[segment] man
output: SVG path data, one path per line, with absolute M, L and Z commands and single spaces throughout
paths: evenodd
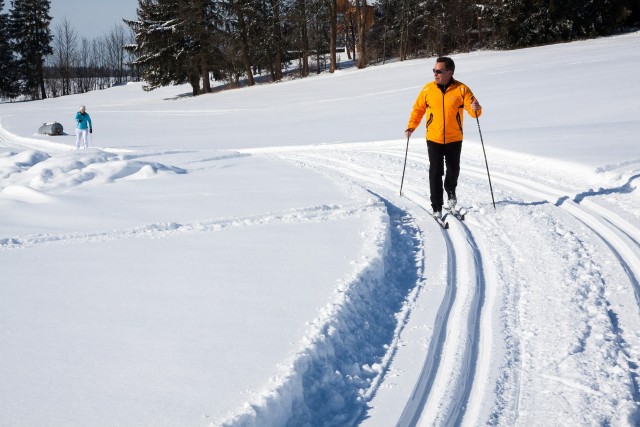
M 86 111 L 84 104 L 83 106 L 80 106 L 80 110 L 76 113 L 75 117 L 76 125 L 76 149 L 80 149 L 80 144 L 82 140 L 83 146 L 85 149 L 88 148 L 88 136 L 87 132 L 92 133 L 92 124 L 91 119 L 89 115 Z
M 479 117 L 482 111 L 481 107 L 471 91 L 467 86 L 453 78 L 455 67 L 454 61 L 448 57 L 438 57 L 433 70 L 434 80 L 423 87 L 414 104 L 405 134 L 408 139 L 420 123 L 426 112 L 427 118 L 426 124 L 427 132 L 426 136 L 430 166 L 429 171 L 430 197 L 434 217 L 442 218 L 443 196 L 443 183 L 442 178 L 445 174 L 445 162 L 446 164 L 446 175 L 444 181 L 444 189 L 448 197 L 448 208 L 454 209 L 457 201 L 456 194 L 457 183 L 460 170 L 460 159 L 463 135 L 463 108 L 472 117 Z

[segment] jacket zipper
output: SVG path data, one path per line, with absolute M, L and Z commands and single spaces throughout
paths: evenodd
M 446 123 L 445 104 L 445 94 L 447 89 L 448 91 L 448 88 L 445 88 L 445 90 L 443 93 L 442 102 L 443 110 L 442 108 L 443 120 L 443 145 L 447 144 L 446 143 Z

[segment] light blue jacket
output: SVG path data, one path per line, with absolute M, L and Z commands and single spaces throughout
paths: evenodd
M 88 113 L 85 112 L 83 115 L 81 112 L 77 112 L 75 116 L 76 126 L 76 128 L 81 129 L 88 129 L 86 128 L 92 129 L 92 124 L 91 119 Z

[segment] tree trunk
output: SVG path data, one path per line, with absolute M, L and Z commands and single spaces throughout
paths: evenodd
M 382 59 L 382 63 L 385 64 L 386 60 L 386 44 L 388 28 L 388 0 L 386 0 L 384 8 L 385 12 L 385 19 L 383 29 L 384 27 L 383 36 L 383 46 Z
M 273 9 L 274 20 L 273 25 L 273 33 L 275 41 L 275 52 L 273 58 L 272 64 L 273 70 L 273 80 L 277 81 L 281 80 L 283 76 L 282 71 L 282 35 L 280 23 L 280 0 L 271 0 L 271 4 Z
M 240 32 L 242 48 L 242 58 L 243 64 L 247 78 L 247 82 L 248 86 L 256 85 L 251 67 L 248 39 L 246 26 L 244 17 L 244 13 L 242 11 L 242 7 L 239 5 L 236 12 L 238 17 L 238 23 Z
M 199 73 L 195 72 L 191 72 L 189 76 L 189 82 L 192 88 L 192 94 L 194 97 L 200 94 L 200 77 Z
M 336 53 L 337 35 L 337 0 L 330 0 L 330 61 L 330 65 L 329 70 L 332 74 L 337 68 L 337 57 Z
M 406 3 L 403 3 L 401 14 L 400 29 L 401 36 L 400 37 L 400 60 L 403 61 L 408 58 L 408 44 L 409 30 L 408 26 L 409 16 L 409 12 Z
M 45 99 L 47 98 L 44 78 L 44 73 L 42 61 L 41 59 L 39 62 L 38 60 L 38 76 L 41 94 L 41 99 Z
M 210 93 L 211 91 L 210 80 L 210 71 L 209 67 L 208 62 L 205 56 L 203 56 L 202 63 L 202 73 L 203 89 L 203 93 Z
M 356 6 L 356 20 L 358 36 L 357 45 L 357 68 L 361 69 L 366 67 L 367 63 L 366 46 L 365 40 L 366 30 L 366 23 L 367 13 L 366 0 L 355 0 Z M 363 5 L 360 5 L 362 1 Z
M 347 50 L 349 59 L 357 60 L 356 59 L 356 20 L 353 12 L 351 11 L 346 14 L 348 17 L 348 19 L 346 22 L 347 26 L 348 37 L 348 45 Z
M 300 28 L 301 32 L 301 60 L 302 64 L 301 75 L 303 77 L 307 77 L 310 71 L 309 66 L 309 41 L 307 25 L 306 20 L 306 0 L 297 0 L 299 17 Z

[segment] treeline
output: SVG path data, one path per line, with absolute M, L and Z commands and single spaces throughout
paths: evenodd
M 394 57 L 405 59 L 412 57 L 443 55 L 480 49 L 508 49 L 533 46 L 609 35 L 617 31 L 638 26 L 640 21 L 640 0 L 421 0 L 378 0 L 376 10 L 376 24 L 368 35 L 372 44 L 370 52 L 376 52 L 372 60 L 378 61 Z
M 92 90 L 105 88 L 137 78 L 136 70 L 130 67 L 133 58 L 122 48 L 133 41 L 133 35 L 128 27 L 121 23 L 114 26 L 110 33 L 92 40 L 81 37 L 66 18 L 52 29 L 50 27 L 52 18 L 49 14 L 50 0 L 13 0 L 8 14 L 0 14 L 0 99 L 39 99 L 86 92 Z M 4 7 L 4 0 L 0 0 L 0 12 Z
M 190 82 L 194 95 L 209 92 L 209 76 L 222 80 L 239 82 L 241 78 L 252 86 L 255 73 L 268 72 L 274 81 L 280 80 L 287 64 L 297 65 L 300 76 L 308 76 L 310 69 L 309 60 L 316 60 L 316 71 L 327 56 L 329 72 L 337 67 L 337 50 L 344 48 L 349 59 L 354 59 L 358 68 L 392 58 L 406 59 L 412 57 L 442 55 L 482 48 L 502 49 L 529 46 L 607 35 L 639 22 L 640 0 L 379 0 L 369 3 L 364 0 L 139 0 L 137 20 L 127 22 L 135 34 L 135 42 L 126 48 L 137 57 L 134 62 L 140 69 L 148 90 L 168 84 Z
M 99 89 L 140 77 L 148 90 L 171 84 L 190 83 L 194 95 L 210 92 L 212 79 L 238 85 L 253 85 L 260 74 L 278 82 L 288 70 L 304 77 L 315 71 L 335 71 L 343 60 L 352 60 L 358 68 L 396 58 L 401 60 L 471 51 L 477 49 L 508 49 L 603 36 L 638 26 L 640 19 L 640 0 L 364 0 L 138 0 L 137 19 L 115 27 L 111 34 L 93 41 L 82 40 L 66 20 L 50 33 L 49 0 L 13 0 L 10 14 L 0 16 L 0 97 L 11 98 L 21 96 L 34 99 Z
M 132 56 L 122 48 L 132 42 L 133 36 L 130 30 L 122 24 L 116 24 L 108 34 L 90 40 L 80 37 L 69 21 L 65 18 L 61 23 L 54 27 L 54 34 L 52 46 L 52 54 L 46 57 L 45 64 L 45 88 L 48 95 L 53 97 L 102 89 L 139 79 L 136 70 L 131 68 Z

